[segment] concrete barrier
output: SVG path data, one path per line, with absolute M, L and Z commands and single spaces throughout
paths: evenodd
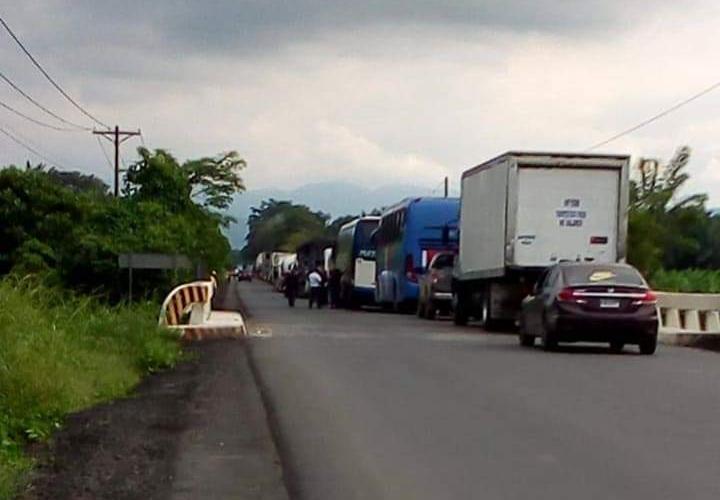
M 199 281 L 180 285 L 168 294 L 162 305 L 159 320 L 160 325 L 170 329 L 177 330 L 182 338 L 186 340 L 197 340 L 214 337 L 234 337 L 247 335 L 247 330 L 242 315 L 233 311 L 212 311 L 212 301 L 217 284 L 215 277 L 208 281 Z
M 657 292 L 660 324 L 660 333 L 669 335 L 678 334 L 701 334 L 720 335 L 720 294 L 689 294 Z

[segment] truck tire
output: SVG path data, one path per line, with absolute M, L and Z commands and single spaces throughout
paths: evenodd
M 463 326 L 467 325 L 469 317 L 467 309 L 467 305 L 466 300 L 463 296 L 459 291 L 453 291 L 453 320 L 454 324 L 459 326 Z
M 482 300 L 479 317 L 477 318 L 481 327 L 486 330 L 492 330 L 498 327 L 498 323 L 491 315 L 491 297 L 490 286 L 486 287 L 482 297 Z

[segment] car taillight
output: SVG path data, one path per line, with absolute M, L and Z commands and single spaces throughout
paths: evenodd
M 652 290 L 648 290 L 644 293 L 643 297 L 635 301 L 635 305 L 640 305 L 645 304 L 652 305 L 657 304 L 657 296 Z
M 574 302 L 578 299 L 575 295 L 575 290 L 571 288 L 563 288 L 557 295 L 557 300 L 563 302 Z
M 405 267 L 406 275 L 407 279 L 413 282 L 417 282 L 417 277 L 415 273 L 413 256 L 411 254 L 407 254 L 405 261 Z

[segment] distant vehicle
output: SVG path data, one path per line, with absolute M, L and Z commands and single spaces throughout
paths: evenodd
M 253 275 L 251 271 L 247 269 L 241 269 L 243 270 L 238 270 L 236 274 L 236 277 L 238 281 L 246 281 L 251 282 L 252 280 Z
M 271 267 L 269 276 L 267 276 L 266 280 L 274 285 L 280 281 L 282 274 L 282 268 L 283 262 L 287 262 L 288 258 L 293 258 L 294 254 L 287 252 L 272 252 L 270 255 Z
M 419 277 L 425 272 L 427 265 L 438 252 L 457 249 L 457 223 L 459 211 L 459 198 L 428 198 L 407 199 L 383 212 L 380 224 L 374 237 L 377 247 L 377 276 L 376 301 L 385 307 L 392 307 L 396 310 L 414 308 L 419 296 Z
M 547 269 L 539 279 L 531 295 L 523 301 L 520 319 L 519 339 L 522 346 L 533 346 L 536 337 L 540 337 L 544 350 L 553 350 L 559 342 L 609 342 L 612 350 L 618 352 L 627 344 L 637 344 L 642 354 L 650 355 L 656 351 L 658 328 L 658 320 L 656 298 L 639 272 L 628 264 L 618 264 L 559 263 Z
M 435 319 L 438 309 L 444 314 L 451 312 L 452 300 L 452 277 L 455 258 L 455 252 L 440 252 L 433 257 L 427 268 L 427 272 L 419 278 L 419 287 L 420 287 L 417 311 L 417 315 L 430 320 Z
M 365 216 L 354 220 L 342 226 L 339 231 L 334 258 L 336 268 L 342 273 L 340 291 L 340 297 L 341 303 L 348 307 L 357 305 L 373 303 L 375 291 L 376 252 L 371 236 L 378 226 L 380 218 L 373 216 Z
M 271 262 L 271 256 L 269 252 L 260 252 L 256 257 L 254 269 L 256 276 L 260 279 L 267 280 L 267 279 L 271 272 L 272 267 Z
M 460 247 L 454 275 L 453 290 L 454 319 L 457 324 L 465 324 L 471 316 L 489 329 L 499 322 L 515 323 L 522 301 L 543 269 L 563 260 L 613 263 L 624 259 L 627 228 L 628 182 L 628 156 L 549 153 L 526 153 L 510 152 L 467 171 L 462 176 L 460 227 Z

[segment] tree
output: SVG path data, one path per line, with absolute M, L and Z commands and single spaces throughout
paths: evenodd
M 682 195 L 682 190 L 690 176 L 685 170 L 689 162 L 691 151 L 689 147 L 684 146 L 678 149 L 670 161 L 666 165 L 655 159 L 640 159 L 637 165 L 639 179 L 631 182 L 628 249 L 628 260 L 647 275 L 651 275 L 661 268 L 678 269 L 701 266 L 709 257 L 703 257 L 703 242 L 707 237 L 710 219 L 705 206 L 707 198 L 705 194 Z
M 288 201 L 281 201 L 270 199 L 261 203 L 260 207 L 253 207 L 248 218 L 248 233 L 244 250 L 246 258 L 253 259 L 259 252 L 278 251 L 294 251 L 301 244 L 311 239 L 326 236 L 329 215 L 319 212 L 315 212 L 303 205 L 296 205 Z
M 234 150 L 213 158 L 207 157 L 188 161 L 181 167 L 186 173 L 193 197 L 200 200 L 200 204 L 208 208 L 212 208 L 223 211 L 228 209 L 232 201 L 234 194 L 244 191 L 245 187 L 239 172 L 246 167 L 246 163 Z

